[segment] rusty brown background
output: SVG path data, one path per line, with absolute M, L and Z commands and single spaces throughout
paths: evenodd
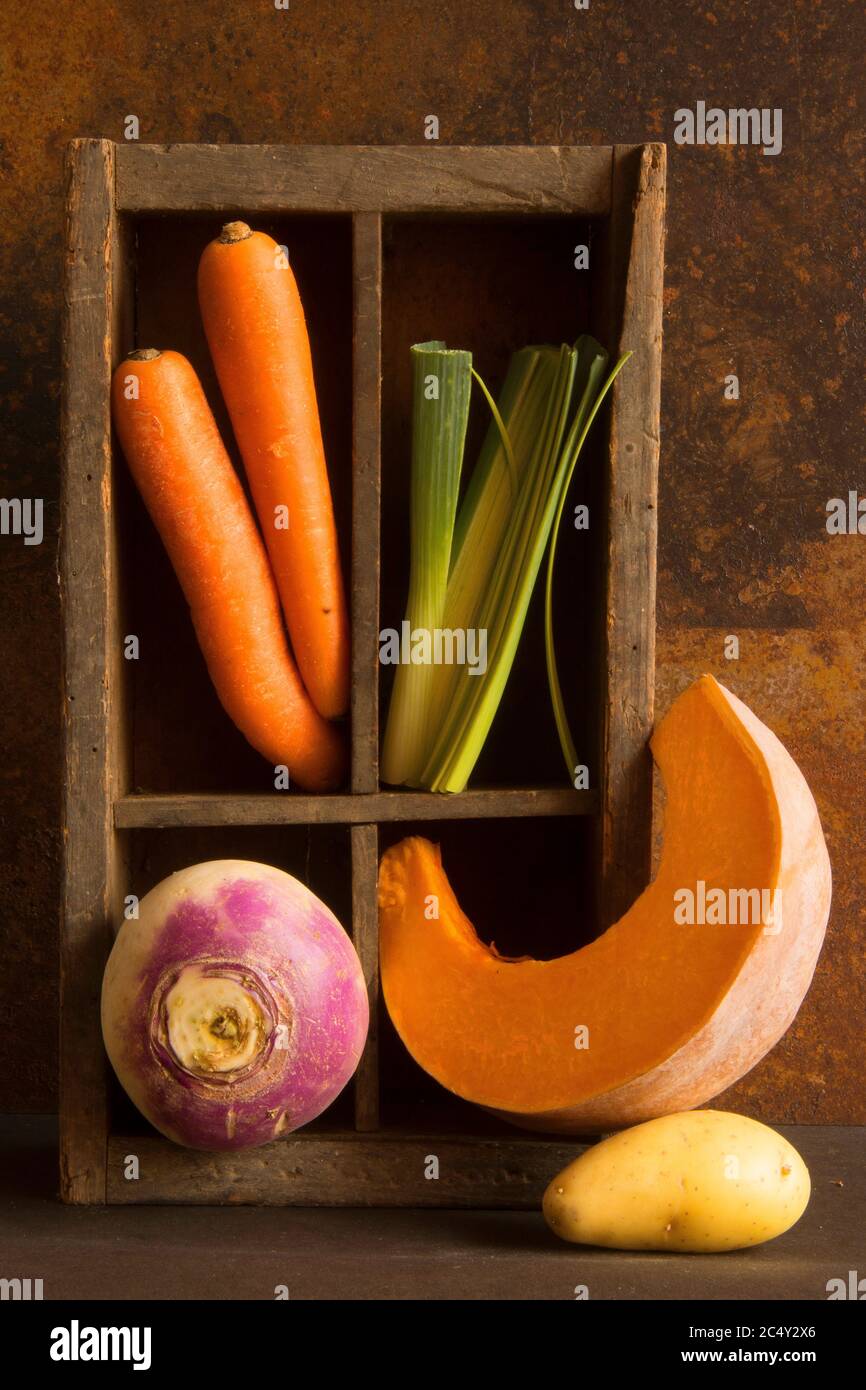
M 862 7 L 852 1 L 593 0 L 580 12 L 570 0 L 292 0 L 287 13 L 265 0 L 50 5 L 9 0 L 0 13 L 3 61 L 0 113 L 4 202 L 0 295 L 4 496 L 44 496 L 48 531 L 42 548 L 0 537 L 2 580 L 0 939 L 0 1109 L 45 1110 L 55 1105 L 60 756 L 60 620 L 56 574 L 64 144 L 72 136 L 122 138 L 124 115 L 138 114 L 143 142 L 423 143 L 423 117 L 437 113 L 446 143 L 597 143 L 667 139 L 670 157 L 659 569 L 658 709 L 704 669 L 727 681 L 784 739 L 815 790 L 834 862 L 836 905 L 813 989 L 788 1037 L 723 1102 L 776 1121 L 866 1122 L 864 726 L 866 536 L 827 536 L 826 500 L 866 486 L 862 459 L 863 249 Z M 784 148 L 776 159 L 751 148 L 673 146 L 673 113 L 701 99 L 710 105 L 782 107 Z M 723 400 L 723 378 L 738 373 L 742 399 Z M 740 661 L 725 661 L 722 639 L 739 635 Z

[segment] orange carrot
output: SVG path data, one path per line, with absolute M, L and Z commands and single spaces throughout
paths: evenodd
M 199 301 L 209 346 L 243 461 L 274 572 L 296 660 L 312 701 L 321 714 L 332 719 L 347 712 L 349 688 L 349 628 L 329 482 L 322 440 L 307 329 L 295 278 L 280 248 L 268 235 L 253 231 L 243 222 L 232 222 L 204 250 L 198 272 Z
M 287 765 L 291 778 L 310 791 L 325 791 L 341 783 L 346 755 L 340 732 L 319 715 L 304 689 L 287 644 L 275 583 L 257 527 L 195 372 L 183 355 L 145 350 L 131 354 L 114 372 L 112 391 L 113 418 L 131 472 L 170 557 L 190 609 L 197 636 L 214 685 L 225 710 L 252 745 L 274 765 Z

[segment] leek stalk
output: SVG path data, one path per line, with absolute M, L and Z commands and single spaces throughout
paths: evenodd
M 472 358 L 469 352 L 447 350 L 442 342 L 434 341 L 413 346 L 413 411 L 410 522 L 411 548 L 407 616 L 411 631 L 432 631 L 441 625 L 445 601 L 471 391 Z M 433 665 L 397 665 L 382 755 L 382 778 L 396 784 L 415 781 L 419 773 L 429 722 L 429 691 L 437 670 Z
M 528 347 L 513 355 L 497 406 L 472 367 L 469 353 L 448 352 L 440 342 L 413 347 L 414 379 L 410 579 L 407 615 L 411 631 L 486 634 L 486 671 L 474 675 L 466 664 L 401 665 L 397 668 L 382 757 L 382 779 L 447 792 L 464 790 L 491 726 L 511 670 L 540 566 L 549 545 L 545 592 L 545 642 L 547 671 L 558 736 L 572 776 L 576 753 L 566 717 L 553 644 L 552 589 L 557 533 L 577 459 L 600 405 L 626 358 L 604 379 L 608 356 L 595 340 L 584 335 L 574 347 Z M 472 375 L 477 378 L 494 416 L 459 511 L 457 505 Z M 424 392 L 434 376 L 440 388 L 434 411 Z

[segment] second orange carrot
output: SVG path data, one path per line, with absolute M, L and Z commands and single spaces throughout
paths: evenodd
M 294 275 L 280 247 L 268 235 L 253 231 L 243 222 L 232 222 L 204 250 L 198 272 L 199 299 L 206 335 L 262 528 L 299 670 L 313 703 L 323 717 L 334 718 L 346 713 L 349 695 L 349 626 L 330 487 L 324 452 L 306 322 Z

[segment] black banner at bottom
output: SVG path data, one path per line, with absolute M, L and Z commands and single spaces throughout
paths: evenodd
M 446 1374 L 454 1371 L 454 1345 L 442 1326 L 442 1300 L 434 1311 L 430 1304 L 404 1300 L 387 1312 L 390 1328 L 378 1352 L 352 1334 L 356 1326 L 369 1336 L 378 1321 L 369 1301 L 357 1301 L 357 1323 L 352 1303 L 339 1303 L 339 1331 L 333 1324 L 335 1304 L 286 1300 L 269 1302 L 6 1302 L 1 1306 L 6 1362 L 36 1372 L 96 1374 L 102 1369 L 184 1377 L 189 1372 L 200 1383 L 211 1378 L 246 1377 L 273 1362 L 289 1374 L 292 1363 L 316 1356 L 316 1323 L 321 1316 L 330 1332 L 320 1351 L 323 1372 L 333 1375 L 339 1352 L 360 1371 L 368 1355 L 374 1357 L 364 1374 L 389 1365 L 388 1344 L 396 1351 L 414 1331 L 403 1310 L 411 1305 L 430 1326 L 419 1345 L 424 1379 L 428 1384 L 440 1358 Z M 831 1302 L 694 1302 L 576 1301 L 555 1313 L 550 1305 L 521 1304 L 523 1325 L 515 1320 L 514 1302 L 502 1304 L 472 1302 L 473 1321 L 460 1345 L 484 1358 L 486 1370 L 495 1370 L 498 1356 L 512 1357 L 517 1347 L 532 1356 L 532 1337 L 540 1325 L 564 1332 L 568 1341 L 549 1344 L 543 1358 L 549 1370 L 564 1357 L 578 1374 L 600 1355 L 611 1372 L 713 1365 L 810 1366 L 827 1373 L 850 1363 L 863 1326 L 855 1309 Z M 501 1324 L 506 1333 L 490 1340 Z

